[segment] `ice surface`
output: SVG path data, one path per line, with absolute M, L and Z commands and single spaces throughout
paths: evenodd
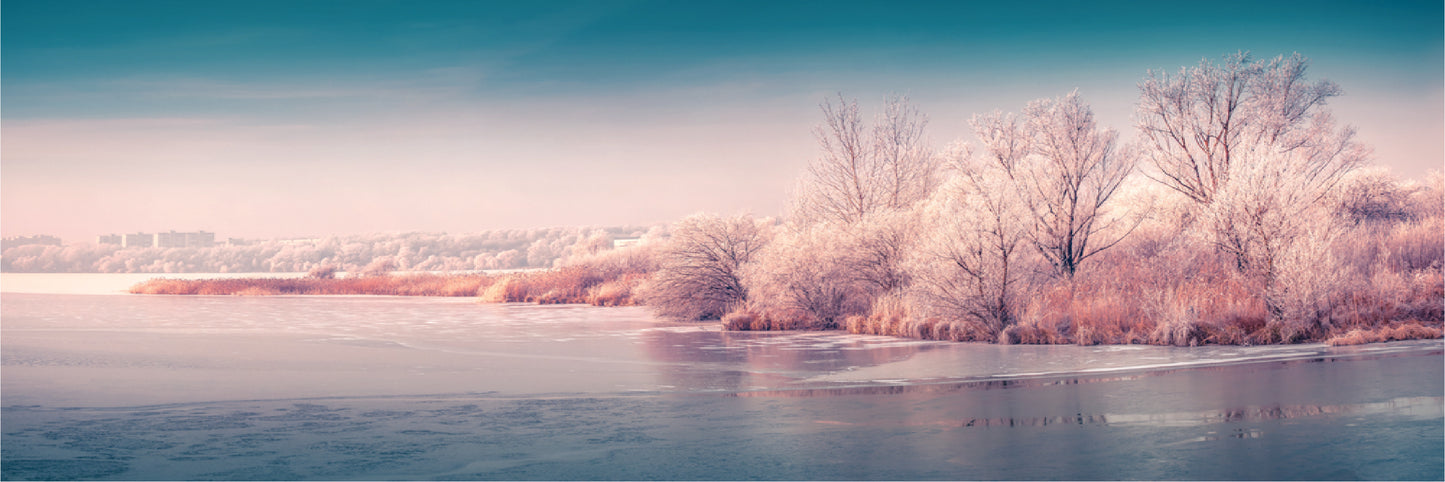
M 1316 345 L 1247 347 L 1021 346 L 933 342 L 829 332 L 725 332 L 715 323 L 676 323 L 653 319 L 644 308 L 478 304 L 466 299 L 375 297 L 206 297 L 62 295 L 7 292 L 0 296 L 0 395 L 3 479 L 818 479 L 1300 478 L 1435 479 L 1442 478 L 1442 343 L 1435 340 L 1343 347 Z

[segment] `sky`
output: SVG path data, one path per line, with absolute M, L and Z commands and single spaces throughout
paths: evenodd
M 1243 49 L 1262 59 L 1297 52 L 1311 58 L 1309 78 L 1335 80 L 1346 93 L 1329 104 L 1339 122 L 1354 125 L 1378 162 L 1404 178 L 1421 178 L 1445 164 L 1445 9 L 1440 2 L 1211 2 L 1206 9 L 1188 2 L 808 2 L 580 1 L 576 2 L 406 1 L 105 1 L 9 0 L 0 5 L 0 234 L 51 234 L 79 243 L 106 233 L 207 230 L 226 237 L 267 238 L 386 232 L 461 232 L 547 226 L 653 225 L 699 212 L 781 215 L 792 187 L 818 152 L 812 130 L 821 119 L 817 105 L 828 96 L 856 97 L 867 115 L 889 94 L 905 94 L 930 117 L 929 136 L 937 147 L 972 138 L 966 123 L 973 114 L 1020 110 L 1029 100 L 1079 92 L 1104 124 L 1131 138 L 1138 83 L 1151 70 L 1173 71 Z

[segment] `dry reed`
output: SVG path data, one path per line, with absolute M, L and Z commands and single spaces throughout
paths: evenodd
M 491 277 L 484 275 L 456 275 L 412 274 L 349 278 L 301 278 L 291 279 L 267 278 L 183 280 L 171 279 L 154 279 L 140 283 L 130 288 L 129 292 L 136 294 L 188 295 L 378 295 L 401 296 L 443 296 L 448 297 L 473 296 L 493 281 Z
M 1377 342 L 1419 339 L 1435 339 L 1442 338 L 1442 329 L 1438 327 L 1427 327 L 1414 320 L 1399 325 L 1370 328 L 1355 328 L 1346 333 L 1335 335 L 1324 342 L 1329 345 L 1334 346 L 1354 345 Z
M 130 288 L 130 293 L 168 295 L 241 295 L 258 296 L 291 295 L 366 295 L 455 297 L 478 296 L 480 301 L 489 303 L 520 302 L 547 304 L 575 303 L 602 306 L 627 306 L 639 304 L 639 299 L 633 295 L 635 288 L 647 278 L 644 273 L 618 273 L 609 279 L 607 271 L 585 266 L 571 266 L 552 270 L 491 275 L 478 274 L 456 275 L 421 274 L 387 275 L 346 278 L 322 278 L 318 277 L 289 279 L 268 278 L 191 280 L 155 279 L 140 283 Z
M 766 331 L 789 330 L 822 330 L 837 329 L 836 325 L 818 318 L 800 310 L 757 310 L 744 308 L 730 312 L 722 317 L 722 324 L 724 329 L 734 331 Z

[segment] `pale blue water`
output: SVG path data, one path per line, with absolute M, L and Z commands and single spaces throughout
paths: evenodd
M 832 333 L 728 333 L 711 324 L 663 323 L 636 308 L 475 304 L 466 299 L 104 296 L 6 293 L 0 298 L 0 471 L 4 479 L 1319 479 L 1445 479 L 1445 365 L 1439 340 L 1350 347 L 1045 347 L 938 343 Z

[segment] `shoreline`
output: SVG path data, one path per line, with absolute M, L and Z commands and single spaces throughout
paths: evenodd
M 275 296 L 370 296 L 475 297 L 483 303 L 518 302 L 544 304 L 586 304 L 596 306 L 638 306 L 646 303 L 633 293 L 648 279 L 644 273 L 607 273 L 590 266 L 572 266 L 558 269 L 497 274 L 471 273 L 466 274 L 400 273 L 366 277 L 326 278 L 239 278 L 184 280 L 157 278 L 134 285 L 128 291 L 132 294 L 164 295 Z M 1157 340 L 1133 332 L 1116 337 L 1126 343 L 1112 343 L 1093 334 L 1087 341 L 1063 330 L 1041 333 L 1038 327 L 1017 325 L 987 339 L 941 339 L 936 341 L 974 341 L 998 344 L 1075 345 L 1235 346 L 1322 343 L 1336 346 L 1445 337 L 1445 326 L 1424 320 L 1404 319 L 1377 324 L 1333 327 L 1321 336 L 1286 341 L 1279 338 L 1270 343 L 1254 343 L 1247 337 L 1234 337 L 1223 342 L 1212 337 L 1199 336 Z M 837 323 L 836 329 L 852 333 L 928 340 L 939 337 L 939 329 L 908 336 L 881 330 L 867 319 L 857 318 Z M 723 319 L 723 330 L 735 331 L 818 331 L 815 327 L 804 324 L 781 323 L 749 324 Z M 1191 327 L 1192 331 L 1208 331 L 1208 326 Z
M 472 298 L 484 303 L 585 304 L 596 306 L 646 306 L 645 300 L 634 294 L 647 278 L 643 273 L 618 273 L 588 266 L 575 266 L 560 269 L 524 271 L 505 273 L 474 273 L 396 272 L 382 276 L 322 278 L 305 277 L 303 273 L 200 273 L 158 274 L 121 290 L 119 282 L 134 283 L 134 279 L 146 274 L 105 274 L 117 287 L 92 288 L 95 292 L 54 291 L 65 294 L 150 294 L 180 296 L 246 296 L 363 297 L 376 296 L 431 297 L 457 299 Z M 1377 324 L 1335 326 L 1326 336 L 1295 340 L 1291 343 L 1252 343 L 1246 337 L 1224 343 L 1198 336 L 1193 345 L 1246 346 L 1253 344 L 1329 343 L 1337 346 L 1417 339 L 1438 339 L 1445 335 L 1442 324 L 1436 320 L 1400 319 Z M 831 329 L 858 334 L 890 336 L 902 339 L 1000 344 L 997 336 L 974 340 L 937 338 L 951 333 L 941 329 L 923 330 L 879 330 L 879 320 L 861 318 L 838 322 Z M 1010 337 L 1008 344 L 1061 345 L 1065 344 L 1122 346 L 1139 345 L 1190 347 L 1190 343 L 1160 343 L 1143 336 L 1126 336 L 1116 343 L 1106 339 L 1080 342 L 1068 330 L 1057 330 L 1042 336 Z M 777 323 L 758 326 L 765 331 L 816 331 L 820 328 L 802 324 Z M 52 291 L 37 291 L 11 278 L 6 293 L 48 293 Z M 1010 327 L 1009 333 L 1038 334 L 1035 325 Z M 732 324 L 722 319 L 722 329 L 732 331 L 747 330 L 755 327 Z M 208 278 L 177 279 L 166 276 L 204 276 Z M 87 282 L 82 284 L 98 286 L 105 283 Z M 88 275 L 83 273 L 66 273 L 78 276 Z

